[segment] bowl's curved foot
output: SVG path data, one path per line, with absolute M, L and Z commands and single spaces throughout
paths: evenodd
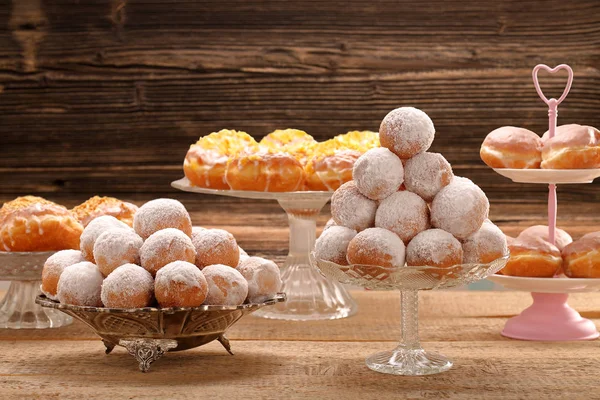
M 103 344 L 104 344 L 106 349 L 105 350 L 105 354 L 107 354 L 107 355 L 111 353 L 115 346 L 115 344 L 104 339 L 102 339 Z
M 125 347 L 132 356 L 134 356 L 139 363 L 140 372 L 147 372 L 149 369 L 151 364 L 163 356 L 170 349 L 177 348 L 177 343 L 175 340 L 165 339 L 137 339 L 125 340 L 123 339 L 119 341 L 119 345 Z
M 217 339 L 230 355 L 234 355 L 234 353 L 232 352 L 229 340 L 223 335 L 222 335 L 217 338 Z

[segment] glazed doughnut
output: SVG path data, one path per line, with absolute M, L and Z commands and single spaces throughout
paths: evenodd
M 454 177 L 451 183 L 440 190 L 440 191 L 435 197 L 431 205 L 431 221 L 433 226 L 449 232 L 457 238 L 463 240 L 467 238 L 479 230 L 483 223 L 488 217 L 489 209 L 489 202 L 485 194 L 480 188 L 467 178 L 458 177 Z
M 84 261 L 66 267 L 60 276 L 57 288 L 57 297 L 60 303 L 81 306 L 102 307 L 101 296 L 101 287 L 104 278 L 96 265 L 90 262 Z
M 62 250 L 49 257 L 44 264 L 42 272 L 42 281 L 41 290 L 49 299 L 57 300 L 56 296 L 57 292 L 57 287 L 60 276 L 65 268 L 71 265 L 85 261 L 80 251 L 76 250 Z
M 0 250 L 10 252 L 24 252 L 47 251 L 79 248 L 79 241 L 83 228 L 72 213 L 64 207 L 42 198 L 33 196 L 26 196 L 4 203 L 0 211 Z
M 440 229 L 430 229 L 419 233 L 411 240 L 406 249 L 406 260 L 408 266 L 429 266 L 443 268 L 448 268 L 462 263 L 463 253 L 461 243 L 451 234 Z
M 226 171 L 226 181 L 231 189 L 236 190 L 268 192 L 291 192 L 301 190 L 303 186 L 305 173 L 302 164 L 292 155 L 281 152 L 261 151 L 254 153 L 241 153 L 229 160 Z
M 333 140 L 339 142 L 343 146 L 349 149 L 359 150 L 362 153 L 374 148 L 380 147 L 379 134 L 378 132 L 368 131 L 351 131 L 344 134 L 338 135 L 333 138 Z
M 484 222 L 479 230 L 472 235 L 465 239 L 462 245 L 463 253 L 463 263 L 476 263 L 487 264 L 508 254 L 508 250 L 507 239 L 503 232 L 494 224 Z
M 527 277 L 552 277 L 561 271 L 562 261 L 561 253 L 556 246 L 552 245 L 539 237 L 524 237 L 516 239 L 509 247 L 510 256 L 506 265 L 500 272 L 504 275 Z
M 208 265 L 219 264 L 223 264 L 234 268 L 238 266 L 240 257 L 240 249 L 233 235 L 225 230 L 219 229 L 206 229 L 196 236 L 193 237 L 192 243 L 196 251 L 195 264 L 198 268 L 202 269 Z
M 306 190 L 313 191 L 333 191 L 339 188 L 343 184 L 353 179 L 352 178 L 353 167 L 356 161 L 362 155 L 361 151 L 347 147 L 343 142 L 334 138 L 318 144 L 314 149 L 313 155 L 306 164 L 305 169 L 306 180 L 305 185 Z
M 184 172 L 186 177 L 192 184 L 200 187 L 216 189 L 230 189 L 225 180 L 225 173 L 229 158 L 236 155 L 240 152 L 257 150 L 258 146 L 256 142 L 251 136 L 244 132 L 224 129 L 218 132 L 214 132 L 206 136 L 201 138 L 194 144 L 190 146 L 184 161 Z
M 140 249 L 140 259 L 142 267 L 155 276 L 159 270 L 169 263 L 176 261 L 184 261 L 193 263 L 196 256 L 196 251 L 190 238 L 180 230 L 172 228 L 165 228 L 154 233 L 145 241 Z
M 288 153 L 293 156 L 304 165 L 307 161 L 317 143 L 312 136 L 303 131 L 294 129 L 287 129 L 283 130 L 276 130 L 263 137 L 259 144 L 260 147 L 269 151 L 276 152 L 281 152 Z
M 175 261 L 166 265 L 157 272 L 155 282 L 155 297 L 161 307 L 196 307 L 202 305 L 206 298 L 208 293 L 208 284 L 206 279 L 203 274 L 195 265 L 185 261 Z
M 279 267 L 272 261 L 257 257 L 250 257 L 239 266 L 238 270 L 248 282 L 248 301 L 251 303 L 261 303 L 273 297 L 281 290 L 282 284 Z
M 493 168 L 535 169 L 540 167 L 542 146 L 542 141 L 537 134 L 527 129 L 509 126 L 505 126 L 497 129 L 489 133 L 483 142 L 480 151 L 480 156 L 484 163 Z
M 361 194 L 353 180 L 345 183 L 336 190 L 331 199 L 331 213 L 334 220 L 337 224 L 358 231 L 360 231 L 373 226 L 377 209 L 377 203 Z
M 90 221 L 100 216 L 106 215 L 110 215 L 125 223 L 131 227 L 133 226 L 133 218 L 138 209 L 136 205 L 111 197 L 104 197 L 94 196 L 83 203 L 75 207 L 71 210 L 84 227 L 87 226 Z
M 381 201 L 376 213 L 375 222 L 375 226 L 379 228 L 383 228 L 391 231 L 398 235 L 401 240 L 406 244 L 419 233 L 426 230 L 430 227 L 429 214 L 429 209 L 425 201 L 417 195 L 408 191 L 399 191 Z
M 537 225 L 524 229 L 518 236 L 518 238 L 526 237 L 530 236 L 534 237 L 538 237 L 544 240 L 549 242 L 549 235 L 548 226 L 542 225 Z M 561 251 L 568 245 L 573 242 L 572 237 L 565 231 L 556 227 L 555 232 L 555 241 L 554 245 Z
M 557 136 L 561 135 L 566 132 L 568 132 L 574 129 L 577 129 L 582 126 L 578 124 L 568 124 L 564 125 L 558 126 L 555 129 L 555 136 Z M 545 143 L 549 138 L 549 130 L 543 134 L 542 138 L 542 142 Z
M 353 168 L 353 178 L 357 188 L 363 195 L 373 200 L 382 200 L 398 190 L 404 181 L 404 169 L 401 161 L 396 155 L 386 148 L 379 148 L 370 149 L 356 161 Z
M 542 159 L 541 168 L 546 169 L 589 169 L 600 168 L 600 131 L 594 127 L 575 125 L 571 125 L 552 138 L 545 141 L 542 150 Z
M 208 286 L 208 294 L 203 303 L 209 305 L 231 305 L 235 306 L 243 304 L 248 295 L 248 283 L 242 274 L 237 270 L 228 266 L 220 264 L 206 266 L 202 271 L 206 279 Z
M 578 240 L 566 246 L 562 251 L 564 272 L 568 277 L 575 278 L 600 278 L 600 232 L 593 232 L 585 235 Z
M 406 161 L 404 172 L 404 182 L 406 189 L 418 195 L 427 202 L 431 202 L 437 193 L 451 182 L 453 178 L 453 173 L 451 165 L 448 162 L 441 154 L 435 153 L 423 152 Z
M 81 235 L 80 249 L 85 259 L 91 262 L 95 262 L 93 251 L 95 243 L 99 236 L 109 230 L 119 229 L 124 230 L 132 230 L 128 225 L 112 216 L 104 215 L 106 216 L 101 216 L 93 220 L 86 226 Z
M 379 130 L 380 145 L 389 149 L 402 159 L 408 159 L 420 153 L 427 151 L 433 142 L 435 134 L 435 130 L 433 122 L 426 113 L 418 109 L 411 107 L 403 107 L 390 111 L 384 118 L 381 123 Z
M 164 198 L 160 198 L 148 202 L 141 206 L 134 217 L 134 230 L 145 240 L 155 232 L 167 228 L 175 228 L 181 230 L 187 235 L 191 237 L 192 229 L 192 224 L 189 214 L 184 206 L 178 200 Z
M 347 265 L 347 249 L 350 242 L 357 234 L 355 230 L 341 226 L 333 226 L 323 232 L 317 240 L 315 246 L 315 256 L 319 259 L 329 261 L 341 265 Z
M 114 270 L 104 279 L 101 290 L 101 299 L 105 307 L 114 308 L 138 308 L 147 307 L 152 304 L 154 296 L 154 280 L 149 272 L 138 265 L 129 263 L 120 266 Z
M 369 228 L 359 233 L 350 241 L 347 251 L 347 261 L 351 264 L 357 264 L 371 266 L 377 266 L 390 268 L 393 267 L 402 267 L 405 263 L 405 246 L 401 239 L 394 233 L 385 229 L 379 228 Z
M 101 272 L 105 277 L 118 267 L 125 264 L 140 264 L 140 250 L 143 244 L 143 239 L 132 230 L 120 229 L 109 229 L 101 234 L 96 240 L 93 249 L 93 256 L 97 266 Z

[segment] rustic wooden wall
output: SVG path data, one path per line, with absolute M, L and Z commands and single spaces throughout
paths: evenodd
M 36 193 L 71 204 L 97 193 L 138 199 L 175 194 L 168 182 L 182 176 L 181 163 L 189 145 L 202 135 L 225 127 L 246 130 L 258 137 L 278 127 L 302 128 L 320 139 L 354 129 L 377 129 L 382 116 L 399 105 L 414 105 L 431 115 L 438 133 L 432 150 L 442 152 L 453 164 L 456 173 L 473 178 L 496 202 L 544 202 L 546 187 L 514 184 L 494 174 L 479 160 L 478 149 L 486 133 L 502 125 L 519 125 L 541 133 L 547 125 L 546 107 L 538 98 L 531 83 L 530 70 L 536 63 L 570 63 L 576 74 L 571 94 L 560 108 L 559 123 L 579 123 L 600 126 L 600 15 L 597 1 L 364 1 L 246 1 L 88 0 L 84 1 L 4 0 L 0 9 L 0 201 L 25 193 Z M 565 186 L 559 189 L 560 200 L 600 201 L 600 184 Z M 544 86 L 551 93 L 561 93 L 562 79 L 547 79 Z

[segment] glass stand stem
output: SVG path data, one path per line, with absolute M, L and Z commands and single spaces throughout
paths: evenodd
M 405 349 L 415 350 L 421 348 L 418 329 L 418 292 L 415 290 L 406 290 L 401 292 L 401 333 L 402 337 L 401 346 Z

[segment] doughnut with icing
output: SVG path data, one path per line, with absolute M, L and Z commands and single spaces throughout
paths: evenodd
M 562 250 L 562 254 L 564 262 L 564 274 L 572 278 L 600 278 L 600 232 L 594 232 L 585 235 L 578 240 L 568 245 Z
M 136 232 L 145 240 L 155 232 L 167 228 L 175 228 L 180 230 L 191 237 L 192 231 L 192 224 L 190 216 L 183 204 L 176 200 L 165 198 L 162 198 L 149 201 L 140 207 L 134 218 L 134 222 L 133 226 Z
M 537 225 L 524 229 L 518 236 L 518 238 L 529 237 L 538 237 L 544 240 L 549 242 L 549 237 L 548 226 L 544 225 Z M 555 232 L 555 245 L 560 251 L 569 244 L 573 242 L 572 237 L 565 231 L 556 227 Z
M 311 191 L 332 191 L 337 189 L 343 184 L 352 180 L 352 173 L 354 165 L 357 160 L 361 156 L 362 152 L 354 148 L 350 148 L 340 140 L 334 138 L 317 144 L 314 149 L 313 154 L 305 165 L 305 189 Z
M 505 275 L 525 277 L 552 277 L 561 271 L 563 261 L 560 252 L 557 247 L 538 237 L 522 237 L 517 239 L 509 246 L 510 256 L 506 265 L 501 271 L 501 274 Z
M 402 107 L 391 111 L 385 116 L 381 123 L 379 131 L 379 137 L 382 147 L 386 147 L 396 154 L 400 159 L 408 159 L 420 153 L 427 151 L 433 142 L 435 134 L 435 129 L 432 121 L 426 113 L 413 107 Z
M 349 149 L 359 150 L 362 153 L 374 148 L 380 147 L 379 134 L 378 132 L 368 131 L 349 131 L 349 132 L 335 136 L 332 140 L 339 142 L 343 146 Z
M 263 137 L 259 143 L 259 147 L 275 152 L 283 152 L 288 153 L 293 156 L 304 165 L 307 161 L 317 143 L 312 136 L 303 131 L 294 129 L 285 129 L 283 130 L 276 130 Z
M 539 169 L 542 158 L 541 154 L 542 150 L 542 140 L 537 134 L 527 129 L 510 126 L 506 126 L 497 129 L 489 133 L 483 142 L 480 151 L 480 157 L 485 163 L 492 168 Z
M 90 221 L 100 216 L 107 215 L 113 216 L 131 227 L 133 226 L 133 218 L 138 209 L 136 205 L 111 197 L 104 197 L 94 196 L 83 203 L 75 207 L 71 210 L 84 227 L 87 226 Z
M 103 281 L 101 291 L 101 299 L 105 307 L 114 308 L 136 308 L 147 307 L 152 304 L 154 297 L 154 280 L 151 274 L 139 265 L 129 263 L 120 266 L 112 271 Z
M 564 128 L 552 138 L 545 141 L 543 145 L 541 156 L 542 157 L 541 168 L 546 169 L 589 169 L 600 168 L 600 131 L 594 127 L 577 125 L 574 124 Z

